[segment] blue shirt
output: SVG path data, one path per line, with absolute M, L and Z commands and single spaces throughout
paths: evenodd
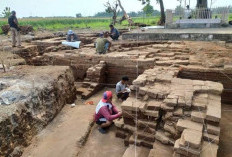
M 114 36 L 119 36 L 119 33 L 117 29 L 115 28 L 114 27 L 111 31 L 111 34 L 114 34 Z
M 121 81 L 117 83 L 116 86 L 116 93 L 118 94 L 120 92 L 124 91 L 125 87 L 126 89 L 126 84 L 123 85 L 121 82 Z

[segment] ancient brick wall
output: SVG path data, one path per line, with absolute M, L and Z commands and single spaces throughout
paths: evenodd
M 222 69 L 214 69 L 200 68 L 202 69 L 197 68 L 193 68 L 183 67 L 179 73 L 178 77 L 183 78 L 197 80 L 207 80 L 211 81 L 218 82 L 222 83 L 224 87 L 224 90 L 222 94 L 222 102 L 232 104 L 232 96 L 231 98 L 232 92 L 232 84 L 231 80 L 232 76 L 232 72 L 230 71 L 226 71 Z

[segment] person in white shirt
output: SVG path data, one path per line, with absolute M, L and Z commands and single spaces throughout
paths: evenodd
M 127 76 L 123 76 L 125 77 L 122 77 L 122 80 L 116 84 L 116 92 L 118 99 L 122 99 L 120 100 L 124 101 L 128 98 L 130 93 L 130 89 L 128 88 L 128 84 L 129 78 Z
M 192 13 L 190 8 L 188 4 L 186 7 L 188 9 L 185 9 L 184 18 L 187 19 L 191 19 L 192 17 Z

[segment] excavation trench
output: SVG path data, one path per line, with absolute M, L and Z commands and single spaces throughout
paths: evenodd
M 51 38 L 31 41 L 32 42 L 23 49 L 19 49 L 16 53 L 25 59 L 28 65 L 17 68 L 12 72 L 11 76 L 3 76 L 0 80 L 0 97 L 5 91 L 16 97 L 10 102 L 9 95 L 0 100 L 4 107 L 1 118 L 0 141 L 1 150 L 0 156 L 10 156 L 18 153 L 20 156 L 22 147 L 27 147 L 24 152 L 23 156 L 43 157 L 75 156 L 85 157 L 89 156 L 102 157 L 108 157 L 111 150 L 111 156 L 120 157 L 133 151 L 135 148 L 123 146 L 129 144 L 129 139 L 123 140 L 115 137 L 116 128 L 112 127 L 109 134 L 104 136 L 98 133 L 96 125 L 92 125 L 92 116 L 95 110 L 95 106 L 102 97 L 102 93 L 106 90 L 114 91 L 115 84 L 125 75 L 130 78 L 130 84 L 148 69 L 161 68 L 160 72 L 169 66 L 178 71 L 177 78 L 196 80 L 209 80 L 223 83 L 225 89 L 222 96 L 222 101 L 231 103 L 230 90 L 231 82 L 223 74 L 231 75 L 231 72 L 227 72 L 223 69 L 218 70 L 216 69 L 212 70 L 208 68 L 195 69 L 187 66 L 191 65 L 190 56 L 190 49 L 182 42 L 171 42 L 167 41 L 153 42 L 116 42 L 112 48 L 113 53 L 102 55 L 95 54 L 93 46 L 93 42 L 96 38 L 96 34 L 91 34 L 87 37 L 83 37 L 83 48 L 77 50 L 61 45 L 61 41 L 64 37 Z M 162 130 L 164 124 L 162 120 L 167 112 L 160 108 L 157 123 L 156 130 Z M 141 146 L 139 152 L 147 157 L 150 150 Z M 148 85 L 152 86 L 154 82 L 153 78 L 155 75 L 146 80 L 148 83 L 142 86 Z M 163 81 L 170 82 L 170 79 L 161 77 L 155 79 L 158 83 Z M 145 102 L 148 98 L 143 95 L 138 99 Z M 153 144 L 145 143 L 144 147 L 153 148 Z M 114 98 L 114 102 L 120 108 L 121 103 Z M 19 89 L 18 93 L 12 93 L 13 88 Z M 69 104 L 75 103 L 77 107 L 71 108 Z M 89 101 L 95 105 L 87 105 Z M 165 88 L 170 87 L 164 83 Z M 165 97 L 160 98 L 163 102 Z

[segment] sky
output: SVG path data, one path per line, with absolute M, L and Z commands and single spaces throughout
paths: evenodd
M 104 6 L 103 4 L 109 0 L 0 0 L 0 14 L 1 14 L 5 7 L 9 7 L 17 12 L 17 16 L 20 17 L 39 16 L 39 17 L 62 16 L 74 16 L 77 14 L 75 13 L 80 13 L 84 16 L 93 16 L 95 13 L 100 12 L 105 10 Z M 121 0 L 122 4 L 127 12 L 136 11 L 141 11 L 142 7 L 141 2 L 137 0 Z M 165 9 L 174 9 L 180 3 L 176 1 L 178 0 L 162 0 L 164 1 Z M 212 0 L 213 2 L 213 6 L 227 6 L 232 5 L 232 0 Z M 158 4 L 154 1 L 156 0 L 152 0 L 152 4 L 156 10 L 160 10 Z M 191 8 L 195 8 L 193 7 L 196 6 L 196 0 L 191 0 L 191 5 L 190 3 Z M 115 0 L 110 0 L 108 1 L 112 2 Z

